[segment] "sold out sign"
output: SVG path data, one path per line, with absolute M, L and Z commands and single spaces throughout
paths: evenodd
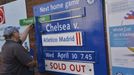
M 51 71 L 60 72 L 67 73 L 76 74 L 85 75 L 89 74 L 90 75 L 94 75 L 94 71 L 93 64 L 85 63 L 70 62 L 61 61 L 57 61 L 47 60 L 45 62 L 46 67 L 45 67 L 47 71 Z
M 0 24 L 4 24 L 5 22 L 5 17 L 4 8 L 2 7 L 0 7 Z
M 68 66 L 70 71 L 85 72 L 85 65 L 72 64 L 71 64 Z M 67 68 L 66 64 L 62 63 L 52 63 L 51 61 L 50 65 L 51 67 L 49 68 L 53 69 L 57 70 L 55 69 L 60 70 L 66 70 Z

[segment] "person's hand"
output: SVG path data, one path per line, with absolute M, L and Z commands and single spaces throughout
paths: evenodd
M 32 28 L 33 28 L 33 25 L 29 24 L 31 25 L 28 25 L 26 29 L 25 29 L 23 33 L 21 33 L 20 38 L 22 42 L 22 43 L 26 40 L 27 36 Z
M 28 25 L 27 29 L 30 30 L 33 28 L 33 25 Z
M 27 66 L 32 67 L 37 67 L 37 60 L 33 60 L 27 64 Z
M 38 64 L 37 60 L 34 60 L 34 64 L 36 68 L 38 65 Z

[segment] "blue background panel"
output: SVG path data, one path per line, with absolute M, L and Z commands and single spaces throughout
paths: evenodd
M 78 55 L 83 52 L 85 56 L 87 54 L 84 52 L 90 51 L 94 51 L 94 53 L 92 55 L 93 59 L 89 61 L 91 61 L 95 62 L 94 65 L 94 67 L 95 75 L 108 75 L 108 68 L 106 52 L 105 34 L 104 29 L 103 10 L 102 8 L 103 0 L 94 0 L 93 2 L 89 2 L 93 0 L 56 0 L 54 1 L 49 3 L 38 5 L 33 8 L 34 12 L 34 16 L 36 16 L 36 37 L 37 41 L 38 55 L 39 69 L 42 73 L 43 72 L 45 71 L 44 60 L 48 59 L 50 60 L 68 61 L 72 61 L 72 58 L 68 58 L 61 60 L 58 59 L 57 57 L 53 58 L 46 58 L 45 56 L 48 51 L 51 53 L 57 54 L 57 52 L 55 52 L 55 50 L 60 52 L 61 51 L 64 53 L 68 52 L 72 53 L 69 51 L 78 51 L 76 52 Z M 79 31 L 83 33 L 82 36 L 83 41 L 83 45 L 81 46 L 42 46 L 42 40 L 41 35 L 48 34 L 56 34 L 70 32 L 79 32 Z M 50 22 L 39 23 L 38 18 L 38 16 L 42 16 L 43 15 L 50 15 L 51 17 Z M 70 1 L 79 1 L 79 3 L 71 6 L 67 6 L 69 5 L 66 3 Z M 59 8 L 55 9 L 51 9 L 51 5 L 56 5 L 59 4 Z M 85 59 L 75 59 L 78 60 L 74 62 L 83 62 L 88 61 Z M 69 19 L 65 19 L 63 18 L 69 18 L 67 17 L 72 17 Z M 58 20 L 56 19 L 64 19 L 64 20 Z M 65 30 L 63 27 L 60 26 L 65 26 Z M 79 9 L 80 7 L 80 11 L 75 9 Z M 59 74 L 64 74 L 62 73 L 56 73 Z M 58 21 L 52 21 L 55 20 L 56 20 Z M 60 28 L 57 28 L 58 26 Z M 54 28 L 55 26 L 56 28 Z M 88 54 L 90 54 L 89 52 Z M 64 13 L 61 13 L 62 12 Z M 75 17 L 77 18 L 74 18 Z
M 134 70 L 133 68 L 118 67 L 113 66 L 112 68 L 113 74 L 111 75 L 133 75 L 134 73 L 133 69 Z

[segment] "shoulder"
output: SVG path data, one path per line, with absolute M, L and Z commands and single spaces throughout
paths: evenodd
M 23 46 L 22 45 L 17 43 L 18 42 L 8 41 L 3 45 L 2 49 L 3 48 L 4 49 L 8 49 L 17 50 L 22 48 L 23 50 Z

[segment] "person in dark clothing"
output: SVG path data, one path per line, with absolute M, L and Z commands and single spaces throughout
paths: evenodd
M 4 32 L 4 36 L 6 41 L 2 47 L 2 49 L 1 55 L 2 61 L 1 59 L 2 63 L 0 67 L 0 75 L 34 75 L 34 72 L 28 68 L 33 68 L 36 64 L 36 63 L 33 59 L 28 53 L 22 45 L 22 43 L 25 39 L 24 37 L 23 40 L 21 39 L 20 38 L 19 32 L 17 28 L 12 26 L 8 26 L 10 27 L 5 28 Z

